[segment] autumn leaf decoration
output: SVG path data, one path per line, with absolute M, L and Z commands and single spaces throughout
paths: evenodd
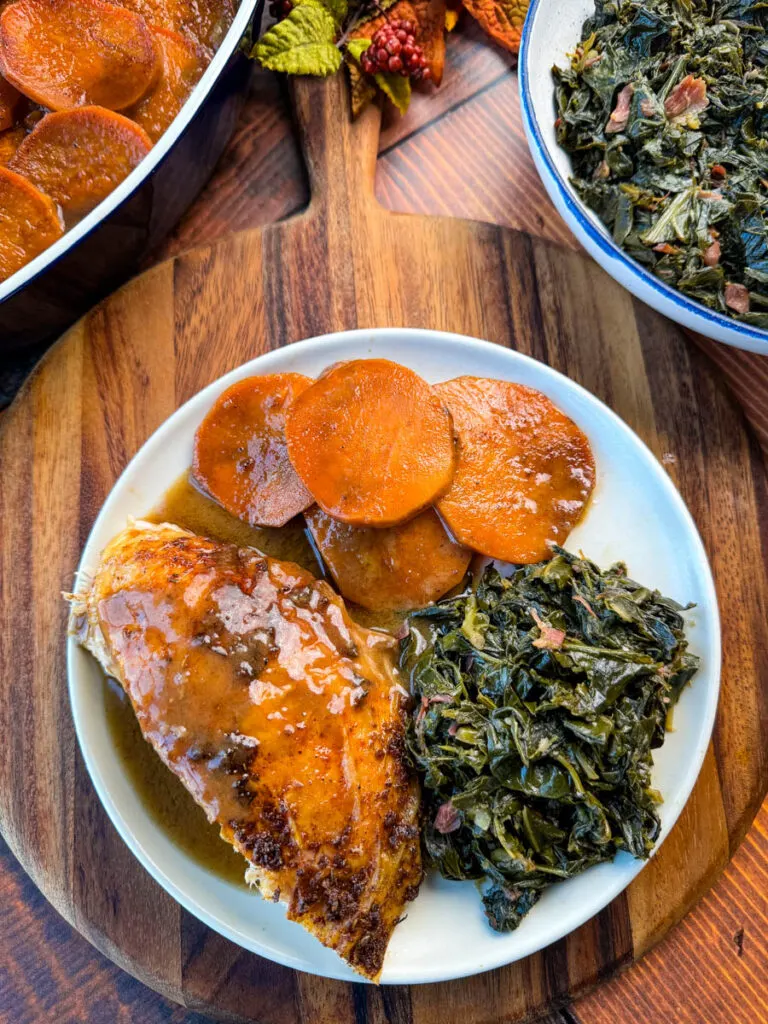
M 329 76 L 346 64 L 350 79 L 353 116 L 357 116 L 380 93 L 402 113 L 408 109 L 413 85 L 420 86 L 427 81 L 439 87 L 444 73 L 446 33 L 455 29 L 464 8 L 499 45 L 516 54 L 529 0 L 357 0 L 270 0 L 270 12 L 275 20 L 252 49 L 251 56 L 268 69 L 295 75 Z
M 498 44 L 514 53 L 518 53 L 522 30 L 528 6 L 528 0 L 464 0 L 464 7 L 478 22 L 481 26 Z
M 319 76 L 326 76 L 338 70 L 342 62 L 342 55 L 335 42 L 337 23 L 327 8 L 314 0 L 304 0 L 290 11 L 287 17 L 275 23 L 254 48 L 254 54 L 261 64 L 268 69 L 293 74 L 309 74 Z

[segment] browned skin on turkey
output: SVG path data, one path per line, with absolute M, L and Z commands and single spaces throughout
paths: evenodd
M 294 564 L 269 559 L 258 552 L 211 541 L 171 526 L 135 523 L 108 544 L 90 585 L 73 599 L 72 622 L 78 637 L 128 693 L 144 736 L 230 842 L 249 862 L 247 877 L 258 884 L 263 896 L 288 903 L 288 914 L 367 977 L 377 980 L 391 934 L 407 901 L 415 896 L 422 876 L 418 827 L 418 790 L 404 763 L 405 692 L 394 669 L 394 641 L 351 622 L 341 599 L 328 586 Z

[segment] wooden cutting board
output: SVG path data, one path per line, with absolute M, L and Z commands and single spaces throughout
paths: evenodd
M 704 356 L 673 326 L 634 300 L 587 258 L 525 235 L 484 224 L 387 213 L 374 202 L 373 184 L 380 116 L 374 108 L 351 126 L 342 81 L 298 81 L 294 100 L 313 197 L 304 215 L 175 258 L 130 283 L 73 328 L 43 360 L 0 426 L 0 826 L 10 846 L 49 900 L 79 931 L 124 968 L 169 997 L 223 1019 L 278 1024 L 411 1024 L 519 1022 L 564 1002 L 641 955 L 677 921 L 716 877 L 741 839 L 768 788 L 768 489 L 764 466 L 740 411 Z M 269 349 L 330 330 L 400 325 L 458 331 L 508 345 L 548 363 L 580 382 L 618 411 L 662 459 L 699 525 L 714 569 L 723 620 L 723 687 L 716 731 L 694 794 L 665 846 L 625 893 L 583 928 L 537 955 L 504 969 L 454 983 L 410 988 L 377 988 L 312 978 L 246 953 L 196 922 L 155 884 L 118 839 L 93 791 L 76 747 L 68 705 L 64 656 L 65 609 L 59 594 L 70 586 L 82 545 L 113 482 L 147 436 L 193 393 L 231 368 Z

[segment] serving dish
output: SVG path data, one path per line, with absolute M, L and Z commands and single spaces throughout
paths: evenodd
M 243 0 L 227 33 L 176 119 L 137 167 L 97 207 L 47 249 L 0 285 L 0 352 L 8 352 L 57 335 L 96 301 L 135 271 L 141 258 L 170 231 L 206 182 L 234 129 L 249 79 L 250 64 L 240 46 L 244 34 L 260 15 L 262 0 Z
M 691 614 L 690 645 L 704 660 L 694 686 L 684 693 L 675 720 L 675 730 L 657 756 L 656 784 L 664 794 L 662 839 L 669 832 L 693 785 L 707 747 L 717 701 L 720 656 L 718 615 L 712 580 L 699 537 L 683 503 L 661 467 L 627 427 L 587 392 L 543 365 L 502 348 L 463 337 L 423 331 L 381 330 L 334 335 L 292 345 L 248 363 L 203 390 L 166 422 L 129 465 L 102 510 L 83 553 L 81 573 L 94 565 L 105 542 L 124 526 L 127 516 L 144 514 L 158 503 L 169 483 L 189 465 L 194 432 L 217 395 L 237 380 L 258 373 L 290 371 L 315 375 L 331 363 L 352 357 L 385 356 L 409 366 L 433 382 L 470 372 L 517 381 L 540 389 L 588 433 L 594 448 L 600 482 L 589 513 L 568 542 L 575 551 L 582 547 L 602 565 L 621 557 L 640 570 L 647 582 L 699 607 Z M 80 744 L 97 792 L 123 839 L 159 883 L 197 917 L 240 945 L 286 965 L 326 976 L 352 980 L 355 976 L 298 926 L 285 921 L 282 909 L 215 877 L 179 850 L 152 820 L 114 757 L 106 721 L 101 675 L 95 663 L 70 639 L 67 655 L 71 704 Z M 429 878 L 394 936 L 382 979 L 386 983 L 415 983 L 459 977 L 509 963 L 555 941 L 593 915 L 628 884 L 643 864 L 625 855 L 549 891 L 518 931 L 503 935 L 489 931 L 472 886 Z M 454 937 L 458 930 L 468 939 L 457 949 Z
M 554 126 L 554 86 L 550 70 L 554 64 L 565 66 L 568 54 L 581 37 L 582 23 L 594 10 L 594 0 L 532 0 L 523 32 L 519 66 L 521 104 L 526 135 L 535 164 L 550 198 L 580 243 L 607 272 L 639 299 L 683 326 L 725 344 L 768 355 L 768 333 L 708 309 L 664 283 L 629 257 L 614 241 L 597 216 L 584 205 L 570 183 L 570 157 L 557 144 Z

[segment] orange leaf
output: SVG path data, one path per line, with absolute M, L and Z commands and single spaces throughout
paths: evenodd
M 445 61 L 445 38 L 446 0 L 399 0 L 396 4 L 388 10 L 386 16 L 380 16 L 357 27 L 351 34 L 352 38 L 370 38 L 387 20 L 404 19 L 413 21 L 416 27 L 416 41 L 422 48 L 430 69 L 432 81 L 437 85 L 442 81 Z
M 528 6 L 528 0 L 464 0 L 464 5 L 468 11 L 479 23 L 486 32 L 499 44 L 513 53 L 518 53 L 522 29 Z
M 431 71 L 432 79 L 436 85 L 440 85 L 443 76 L 445 61 L 445 32 L 446 0 L 414 0 L 412 4 L 415 14 L 416 23 L 418 27 L 417 40 L 422 47 Z
M 445 27 L 447 32 L 452 32 L 458 23 L 462 6 L 461 0 L 446 0 Z

